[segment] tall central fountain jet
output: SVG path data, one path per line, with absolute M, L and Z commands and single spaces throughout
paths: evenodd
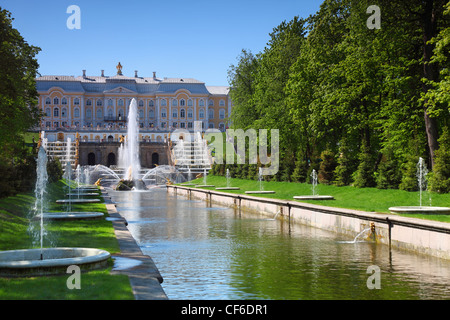
M 141 168 L 140 164 L 139 149 L 139 127 L 137 107 L 137 101 L 133 98 L 130 104 L 129 109 L 127 127 L 127 136 L 125 140 L 119 150 L 119 157 L 120 161 L 119 166 L 123 167 L 125 171 L 124 172 L 123 180 L 127 182 L 131 182 L 131 185 L 140 190 L 141 181 L 139 176 Z

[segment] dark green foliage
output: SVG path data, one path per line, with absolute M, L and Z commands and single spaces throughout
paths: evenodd
M 331 184 L 331 183 L 334 179 L 334 172 L 336 168 L 336 165 L 335 156 L 333 152 L 329 150 L 326 150 L 321 153 L 321 156 L 320 156 L 322 160 L 320 164 L 320 168 L 318 172 L 318 179 L 319 183 L 326 184 Z
M 344 186 L 353 183 L 357 187 L 400 188 L 414 191 L 417 187 L 415 174 L 418 155 L 422 156 L 431 168 L 438 166 L 432 173 L 435 190 L 446 190 L 446 167 L 443 160 L 446 148 L 439 155 L 437 142 L 443 127 L 448 124 L 449 61 L 448 46 L 450 19 L 444 15 L 444 8 L 450 13 L 450 6 L 443 0 L 424 1 L 420 0 L 402 1 L 379 0 L 377 4 L 382 10 L 382 27 L 378 30 L 367 29 L 366 22 L 369 16 L 365 10 L 373 3 L 368 0 L 324 0 L 318 12 L 307 19 L 296 17 L 290 21 L 279 24 L 270 35 L 270 39 L 263 51 L 255 55 L 244 50 L 238 59 L 238 65 L 230 67 L 229 78 L 232 89 L 230 94 L 234 104 L 232 119 L 234 128 L 280 129 L 280 172 L 264 179 L 278 181 L 309 181 L 313 168 L 317 171 L 321 182 Z M 253 176 L 245 166 L 238 166 L 236 177 Z M 336 154 L 335 162 L 325 156 L 324 151 Z M 368 147 L 361 147 L 361 141 L 366 141 Z M 409 159 L 409 154 L 414 155 L 416 159 Z M 431 161 L 434 154 L 436 163 Z
M 352 181 L 352 174 L 354 170 L 353 160 L 350 157 L 350 151 L 347 144 L 345 139 L 341 141 L 339 149 L 339 153 L 337 159 L 337 165 L 335 169 L 334 176 L 335 177 L 334 184 L 337 186 L 344 186 L 349 185 Z
M 407 155 L 407 160 L 401 166 L 402 177 L 401 182 L 399 186 L 399 189 L 407 191 L 417 191 L 418 189 L 417 172 L 417 167 L 418 157 L 413 156 L 409 155 L 408 157 Z
M 52 158 L 54 159 L 49 159 L 47 165 L 48 181 L 49 183 L 53 183 L 58 181 L 62 179 L 63 175 L 62 165 L 61 164 L 58 158 Z
M 359 188 L 368 187 L 375 187 L 374 168 L 375 164 L 372 156 L 369 149 L 365 143 L 363 143 L 359 156 L 359 160 L 360 160 L 357 171 L 354 174 L 354 186 Z
M 387 154 L 383 154 L 376 173 L 376 184 L 377 188 L 382 189 L 394 189 L 398 188 L 399 184 L 400 184 L 401 178 L 398 161 L 394 157 L 392 152 L 388 152 Z
M 450 192 L 450 135 L 448 127 L 445 127 L 441 136 L 438 141 L 440 146 L 436 152 L 435 161 L 435 165 L 432 173 L 429 173 L 430 176 L 429 181 L 429 187 L 431 191 L 442 193 L 446 193 Z

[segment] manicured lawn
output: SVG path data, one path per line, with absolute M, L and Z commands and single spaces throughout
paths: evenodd
M 394 206 L 415 206 L 419 205 L 419 192 L 409 192 L 401 190 L 369 188 L 357 188 L 350 186 L 338 187 L 331 185 L 324 185 L 318 184 L 315 194 L 332 196 L 336 199 L 323 201 L 315 200 L 301 201 L 304 202 L 328 206 L 360 210 L 368 212 L 372 212 L 389 213 L 388 208 Z M 263 197 L 299 201 L 293 199 L 294 196 L 307 195 L 311 195 L 312 191 L 311 184 L 303 183 L 279 182 L 263 182 L 263 189 L 275 191 L 275 194 L 265 194 L 260 196 Z M 259 181 L 232 178 L 230 186 L 235 187 L 240 187 L 240 190 L 219 191 L 239 194 L 243 194 L 247 191 L 254 190 L 259 190 Z M 450 194 L 442 194 L 432 193 L 431 196 L 432 205 L 450 207 Z M 215 185 L 215 187 L 224 187 L 228 185 L 225 177 L 212 175 L 207 177 L 207 184 Z M 450 222 L 450 215 L 413 215 L 413 217 L 437 220 L 445 222 Z M 429 193 L 423 194 L 423 205 L 429 205 Z M 192 180 L 192 183 L 203 184 L 203 178 Z M 255 193 L 251 196 L 258 196 Z M 215 188 L 206 188 L 213 190 Z
M 12 279 L 0 278 L 0 299 L 94 299 L 112 300 L 117 299 L 134 299 L 128 277 L 123 275 L 111 275 L 112 259 L 108 269 L 87 272 L 81 275 L 81 290 L 69 290 L 66 285 L 67 278 L 71 275 L 29 278 L 16 278 Z M 62 221 L 46 222 L 45 226 L 47 233 L 44 239 L 44 247 L 89 247 L 103 249 L 113 254 L 120 252 L 111 222 L 102 219 L 87 221 Z M 0 199 L 0 250 L 26 249 L 36 247 L 39 243 L 33 243 L 32 237 L 27 230 L 30 223 L 29 217 L 30 209 L 34 204 L 33 194 L 21 194 L 16 196 L 3 199 Z M 65 182 L 60 182 L 48 186 L 48 211 L 64 211 L 63 206 L 55 203 L 56 199 L 65 199 Z M 107 217 L 107 210 L 103 203 L 97 204 L 81 204 L 72 206 L 72 211 L 84 211 L 103 212 Z

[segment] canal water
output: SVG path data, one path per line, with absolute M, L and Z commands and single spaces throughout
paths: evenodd
M 231 299 L 393 299 L 450 299 L 450 261 L 398 250 L 389 250 L 388 246 L 363 241 L 352 243 L 353 238 L 315 228 L 292 224 L 265 216 L 214 205 L 210 207 L 206 202 L 168 194 L 165 188 L 155 188 L 150 191 L 140 192 L 110 192 L 119 212 L 128 222 L 128 228 L 144 253 L 152 257 L 164 280 L 162 285 L 169 299 L 208 300 Z

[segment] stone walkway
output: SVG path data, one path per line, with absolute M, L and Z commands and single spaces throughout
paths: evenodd
M 112 222 L 121 252 L 120 254 L 113 255 L 113 258 L 118 257 L 136 260 L 140 262 L 139 264 L 131 267 L 118 270 L 113 270 L 111 274 L 124 274 L 129 277 L 133 292 L 136 300 L 169 300 L 161 285 L 163 279 L 151 257 L 147 255 L 144 255 L 126 226 L 126 221 L 118 212 L 114 204 L 111 200 L 106 191 L 102 188 L 102 195 L 105 200 L 105 204 L 110 217 L 114 218 Z

